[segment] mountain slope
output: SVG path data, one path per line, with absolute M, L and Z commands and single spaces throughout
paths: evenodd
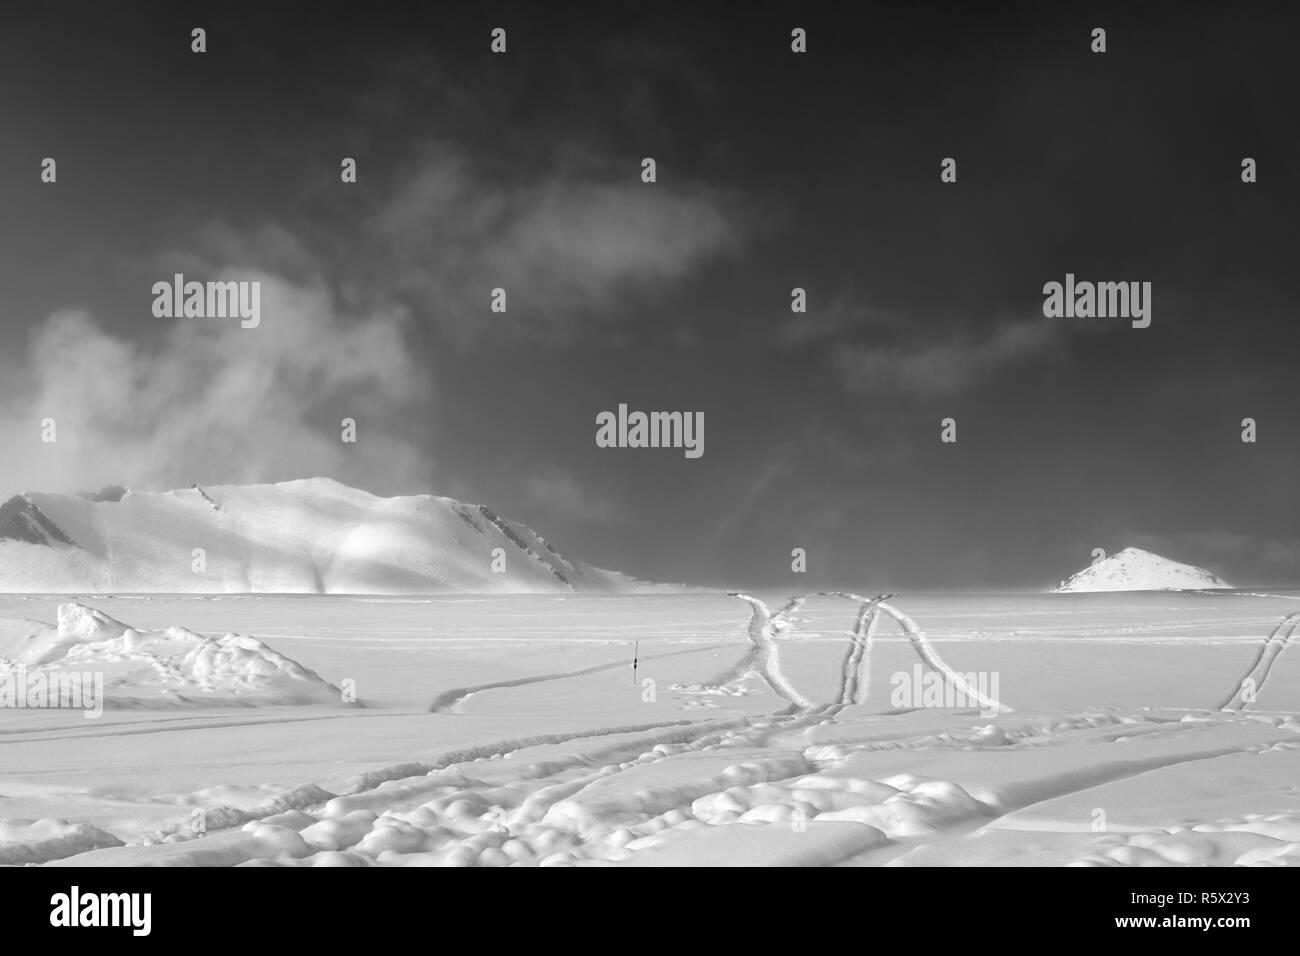
M 1058 593 L 1145 590 L 1191 590 L 1233 587 L 1206 569 L 1177 562 L 1138 548 L 1126 548 L 1073 575 L 1053 590 Z
M 382 498 L 328 479 L 315 478 L 267 485 L 197 487 L 158 493 L 125 492 L 118 500 L 36 493 L 17 496 L 0 507 L 0 592 L 245 592 L 324 593 L 549 592 L 640 589 L 640 581 L 565 559 L 529 527 L 500 517 L 486 508 L 430 495 Z

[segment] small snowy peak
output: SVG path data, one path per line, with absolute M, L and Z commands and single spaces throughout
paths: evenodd
M 1233 587 L 1205 568 L 1184 564 L 1141 549 L 1130 547 L 1101 560 L 1071 576 L 1054 589 L 1055 593 L 1087 592 L 1227 589 Z

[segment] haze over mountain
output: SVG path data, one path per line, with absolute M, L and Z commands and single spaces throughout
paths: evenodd
M 1206 569 L 1177 562 L 1138 548 L 1130 547 L 1107 557 L 1069 577 L 1056 588 L 1055 592 L 1089 592 L 1151 590 L 1192 590 L 1233 587 Z
M 91 495 L 24 493 L 0 505 L 0 592 L 175 592 L 384 593 L 626 591 L 653 587 L 624 575 L 568 560 L 528 526 L 500 517 L 488 508 L 430 495 L 384 498 L 321 477 L 273 484 L 209 486 L 163 492 L 137 493 L 118 488 Z

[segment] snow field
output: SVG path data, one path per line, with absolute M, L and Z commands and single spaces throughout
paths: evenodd
M 1179 595 L 890 598 L 877 613 L 839 595 L 805 599 L 718 596 L 491 599 L 432 603 L 334 602 L 329 622 L 293 627 L 310 618 L 311 602 L 188 603 L 204 619 L 239 617 L 241 630 L 279 634 L 275 642 L 331 679 L 353 673 L 363 689 L 389 668 L 383 655 L 402 653 L 409 686 L 366 698 L 366 709 L 278 708 L 308 719 L 271 718 L 245 739 L 239 724 L 177 727 L 158 738 L 187 752 L 179 768 L 135 771 L 129 792 L 102 767 L 93 786 L 66 768 L 85 747 L 84 739 L 47 731 L 45 767 L 38 780 L 8 766 L 0 775 L 0 816 L 34 820 L 33 804 L 83 808 L 66 826 L 95 826 L 122 846 L 39 845 L 17 829 L 0 839 L 0 850 L 66 863 L 154 865 L 622 866 L 627 865 L 1016 865 L 1295 865 L 1300 775 L 1300 661 L 1279 647 L 1253 699 L 1236 710 L 1221 706 L 1257 665 L 1270 634 L 1295 606 L 1293 596 Z M 890 706 L 891 676 L 936 661 L 957 674 L 1001 670 L 1000 710 Z M 197 766 L 212 752 L 281 755 L 290 739 L 303 766 L 228 765 L 226 781 L 206 779 Z M 132 713 L 100 732 L 133 756 L 131 730 L 158 728 L 148 715 Z M 630 637 L 642 640 L 639 676 L 658 685 L 654 701 L 630 677 Z M 133 616 L 176 616 L 176 605 L 134 599 Z M 123 815 L 165 805 L 173 815 L 132 827 Z M 6 736 L 0 745 L 16 757 L 32 752 Z

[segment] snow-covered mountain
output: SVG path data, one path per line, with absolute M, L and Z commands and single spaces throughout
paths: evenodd
M 1174 590 L 1228 588 L 1233 587 L 1206 569 L 1180 563 L 1141 549 L 1130 547 L 1101 560 L 1066 579 L 1056 588 L 1054 592 L 1083 592 L 1149 590 Z
M 32 493 L 16 496 L 0 506 L 0 592 L 195 592 L 384 593 L 628 591 L 646 586 L 628 576 L 567 560 L 528 526 L 502 518 L 487 508 L 429 495 L 382 498 L 323 477 L 272 484 L 198 487 L 157 493 L 113 492 L 84 496 Z

